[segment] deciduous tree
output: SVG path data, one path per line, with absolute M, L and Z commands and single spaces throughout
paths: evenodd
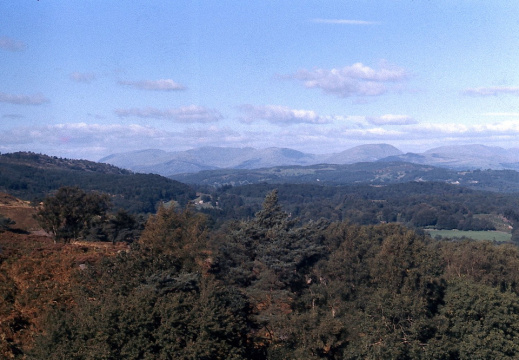
M 55 241 L 60 240 L 68 242 L 72 239 L 77 238 L 84 229 L 88 228 L 93 218 L 97 216 L 104 216 L 111 205 L 108 195 L 93 192 L 89 194 L 77 187 L 61 187 L 55 194 L 47 197 L 43 201 L 42 207 L 38 212 L 36 217 L 41 227 L 46 231 L 54 236 Z

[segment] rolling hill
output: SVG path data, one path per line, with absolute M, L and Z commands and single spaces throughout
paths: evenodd
M 110 165 L 83 160 L 77 160 L 65 159 L 39 154 L 23 152 L 0 155 L 0 192 L 5 192 L 24 200 L 32 201 L 41 199 L 62 186 L 78 186 L 87 191 L 98 191 L 110 194 L 115 207 L 122 207 L 132 212 L 141 213 L 155 212 L 158 202 L 174 200 L 184 204 L 195 195 L 193 190 L 188 186 L 177 181 L 154 174 L 139 174 Z
M 235 186 L 264 183 L 273 184 L 307 184 L 330 185 L 367 184 L 379 186 L 412 182 L 439 182 L 462 186 L 467 188 L 499 192 L 519 192 L 519 172 L 512 170 L 479 170 L 461 171 L 445 168 L 397 161 L 393 162 L 380 161 L 382 162 L 367 162 L 343 165 L 325 164 L 306 166 L 291 166 L 256 169 L 225 169 L 204 171 L 194 174 L 182 174 L 172 175 L 171 178 L 187 184 L 201 185 L 219 187 L 228 185 Z

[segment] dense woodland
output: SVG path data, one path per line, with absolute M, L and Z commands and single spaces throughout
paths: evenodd
M 152 214 L 114 206 L 114 197 L 107 189 L 66 186 L 49 190 L 34 211 L 34 218 L 51 237 L 33 235 L 2 214 L 0 221 L 0 357 L 15 359 L 498 359 L 519 357 L 519 249 L 516 244 L 465 240 L 433 239 L 420 230 L 424 227 L 475 229 L 485 230 L 519 222 L 517 195 L 476 191 L 442 183 L 412 182 L 407 184 L 334 186 L 261 184 L 239 187 L 197 188 L 156 201 Z M 190 199 L 193 205 L 178 206 L 180 198 Z
M 363 225 L 371 225 L 397 222 L 417 230 L 425 228 L 469 230 L 481 231 L 490 230 L 502 230 L 511 231 L 506 227 L 512 227 L 513 240 L 517 241 L 519 235 L 516 231 L 519 227 L 513 226 L 519 219 L 516 213 L 519 203 L 519 194 L 487 192 L 468 189 L 455 185 L 442 183 L 413 182 L 404 184 L 395 184 L 383 186 L 364 185 L 336 186 L 325 186 L 305 184 L 262 184 L 233 187 L 229 186 L 216 189 L 199 186 L 198 191 L 209 194 L 206 198 L 206 202 L 210 202 L 211 206 L 200 207 L 200 211 L 204 212 L 218 225 L 232 219 L 252 217 L 260 208 L 264 194 L 275 189 L 279 189 L 279 199 L 285 210 L 292 216 L 307 221 L 323 218 L 333 221 L 343 221 Z
M 51 192 L 63 186 L 77 186 L 87 191 L 99 191 L 109 194 L 116 208 L 122 208 L 131 213 L 154 213 L 159 203 L 175 199 L 184 207 L 195 194 L 189 186 L 161 176 L 152 174 L 137 174 L 109 165 L 83 160 L 70 160 L 38 154 L 24 152 L 0 155 L 0 190 L 29 201 L 39 202 Z
M 400 184 L 414 182 L 436 182 L 457 184 L 469 189 L 512 193 L 519 192 L 519 172 L 512 170 L 458 170 L 404 162 L 396 162 L 376 161 L 342 165 L 330 164 L 324 164 L 305 166 L 285 166 L 257 169 L 230 169 L 208 170 L 186 174 L 177 174 L 169 177 L 183 183 L 219 187 L 228 185 L 239 186 L 264 183 L 277 184 L 308 184 L 333 186 L 342 185 L 348 185 L 361 183 L 375 185 Z

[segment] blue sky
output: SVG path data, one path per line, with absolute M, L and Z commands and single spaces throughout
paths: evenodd
M 462 0 L 278 1 L 138 1 L 122 2 L 95 0 L 79 2 L 48 0 L 22 0 L 0 2 L 0 152 L 31 151 L 66 157 L 97 160 L 109 154 L 142 149 L 184 150 L 204 146 L 250 147 L 287 147 L 311 153 L 336 153 L 360 144 L 389 143 L 405 151 L 419 152 L 442 145 L 481 144 L 510 148 L 519 146 L 519 2 Z

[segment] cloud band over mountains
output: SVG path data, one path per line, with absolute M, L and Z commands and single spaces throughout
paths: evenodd
M 417 123 L 394 127 L 384 127 L 388 124 L 373 124 L 373 118 L 365 117 L 366 123 L 362 125 L 355 121 L 342 123 L 336 127 L 317 127 L 312 124 L 302 124 L 297 127 L 285 127 L 275 131 L 264 129 L 241 130 L 215 124 L 200 123 L 195 126 L 175 130 L 135 124 L 114 124 L 110 125 L 79 123 L 60 124 L 35 127 L 17 127 L 0 132 L 0 151 L 18 149 L 23 150 L 27 144 L 33 144 L 35 150 L 51 148 L 61 152 L 67 151 L 73 154 L 81 154 L 95 161 L 108 153 L 117 152 L 121 149 L 130 150 L 137 150 L 150 147 L 166 149 L 191 148 L 203 146 L 223 146 L 267 148 L 282 143 L 285 147 L 318 152 L 328 148 L 344 149 L 354 144 L 374 142 L 385 142 L 399 147 L 423 144 L 433 145 L 435 140 L 448 138 L 449 142 L 441 141 L 445 144 L 477 143 L 483 141 L 490 143 L 504 139 L 511 141 L 519 141 L 519 122 L 510 120 L 481 125 L 465 125 L 454 123 Z M 407 122 L 403 120 L 394 120 L 392 124 L 398 123 Z

